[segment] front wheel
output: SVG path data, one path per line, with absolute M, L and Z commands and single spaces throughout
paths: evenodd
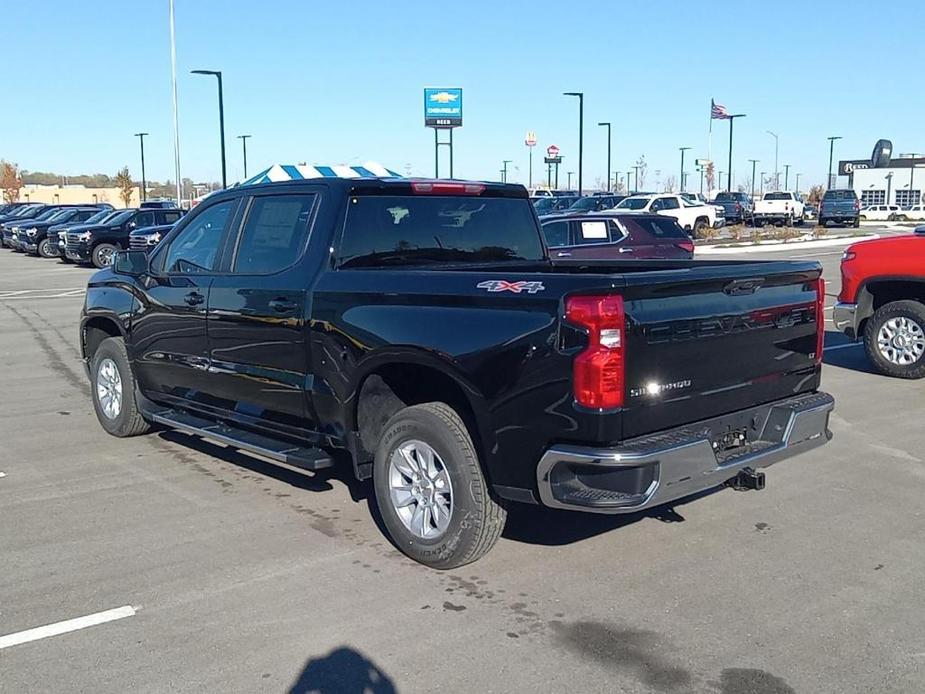
M 916 301 L 903 300 L 889 303 L 879 308 L 868 321 L 864 333 L 864 343 L 867 354 L 877 371 L 882 374 L 899 378 L 914 379 L 925 377 L 925 306 Z
M 135 402 L 135 378 L 129 362 L 124 342 L 121 338 L 107 338 L 100 343 L 91 360 L 91 385 L 94 408 L 99 422 L 106 432 L 120 438 L 133 436 L 145 433 L 150 429 L 150 425 L 142 416 Z
M 389 420 L 378 443 L 374 462 L 373 481 L 377 504 L 390 538 L 401 551 L 414 560 L 436 569 L 452 569 L 475 561 L 491 549 L 504 529 L 506 514 L 504 507 L 492 499 L 468 430 L 457 412 L 444 403 L 431 402 L 402 409 Z
M 113 257 L 118 248 L 112 244 L 102 243 L 94 247 L 92 254 L 92 263 L 97 268 L 103 268 L 111 265 Z
M 52 245 L 50 241 L 46 238 L 40 241 L 37 248 L 37 253 L 40 257 L 45 258 L 50 258 L 56 256 L 52 249 Z
M 693 228 L 693 238 L 698 239 L 702 238 L 703 231 L 707 225 L 703 220 L 697 220 L 695 222 Z

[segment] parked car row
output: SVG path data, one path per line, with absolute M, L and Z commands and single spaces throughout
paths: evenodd
M 115 210 L 108 203 L 87 205 L 15 205 L 6 210 L 0 209 L 0 243 L 10 249 L 46 258 L 56 257 L 67 263 L 89 263 L 100 269 L 112 263 L 113 254 L 118 250 L 136 247 L 130 238 L 137 233 L 145 247 L 153 246 L 163 230 L 168 229 L 182 217 L 183 211 L 175 207 L 166 207 L 162 202 L 142 203 L 142 207 Z
M 925 219 L 925 205 L 921 204 L 904 206 L 880 204 L 882 205 L 870 205 L 865 207 L 860 210 L 859 217 L 861 221 L 898 221 L 921 220 Z

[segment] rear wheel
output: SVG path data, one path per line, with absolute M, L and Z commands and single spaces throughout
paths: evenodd
M 99 268 L 108 267 L 112 262 L 113 257 L 118 248 L 112 244 L 102 243 L 94 247 L 92 254 L 92 262 L 95 267 Z
M 145 433 L 150 429 L 150 425 L 142 416 L 135 402 L 135 378 L 129 362 L 124 342 L 121 338 L 107 338 L 100 343 L 91 360 L 91 385 L 94 408 L 99 422 L 106 432 L 117 437 L 129 437 Z
M 378 507 L 389 535 L 396 546 L 409 557 L 432 568 L 451 569 L 473 562 L 489 551 L 503 531 L 506 515 L 505 509 L 492 499 L 468 430 L 456 411 L 444 403 L 432 402 L 402 409 L 389 420 L 378 443 L 374 462 L 373 481 Z
M 864 345 L 869 358 L 879 373 L 899 378 L 914 379 L 925 377 L 925 307 L 920 302 L 903 300 L 889 303 L 878 309 L 868 321 L 864 333 Z
M 706 228 L 707 224 L 704 220 L 700 219 L 695 221 L 693 228 L 693 236 L 695 239 L 699 239 L 702 237 L 703 231 Z

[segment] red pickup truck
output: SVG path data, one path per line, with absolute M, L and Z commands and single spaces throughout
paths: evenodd
M 863 339 L 867 354 L 877 371 L 888 376 L 911 379 L 925 378 L 925 225 L 912 234 L 861 242 L 846 248 L 841 263 L 842 287 L 833 313 L 835 326 L 853 340 Z

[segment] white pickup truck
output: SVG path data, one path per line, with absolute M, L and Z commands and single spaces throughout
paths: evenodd
M 805 219 L 804 210 L 804 204 L 797 193 L 778 191 L 765 193 L 761 200 L 755 202 L 753 214 L 754 224 L 760 226 L 766 223 L 779 223 L 787 226 L 802 225 Z
M 607 211 L 613 213 L 637 212 L 654 213 L 675 218 L 680 226 L 692 234 L 694 238 L 698 238 L 702 229 L 708 227 L 719 228 L 725 224 L 725 216 L 719 214 L 716 206 L 692 202 L 677 194 L 645 194 L 643 195 L 634 195 L 621 201 L 615 208 Z

